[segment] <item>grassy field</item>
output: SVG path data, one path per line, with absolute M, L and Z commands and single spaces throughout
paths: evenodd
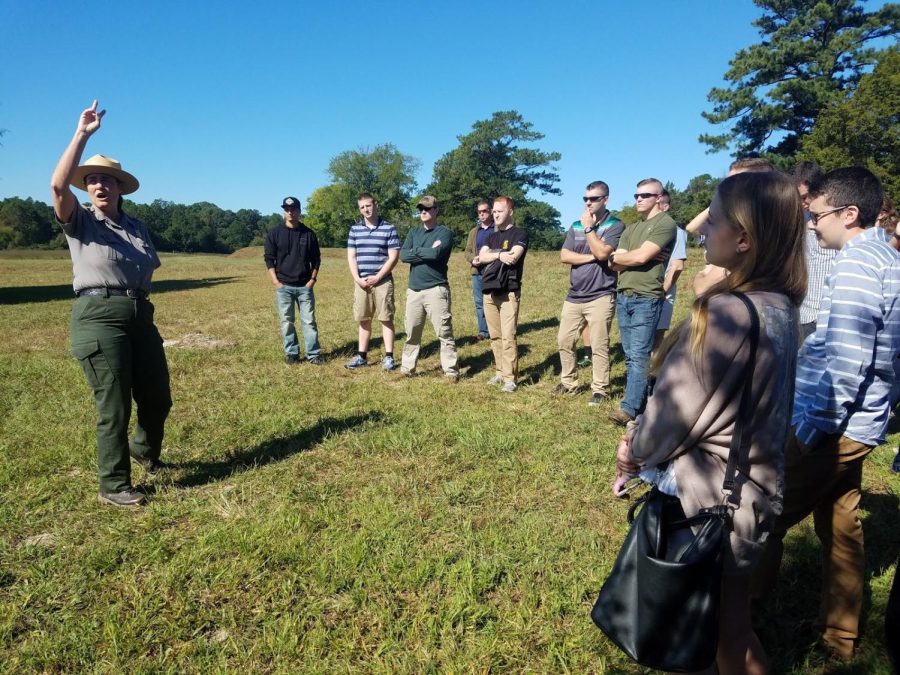
M 457 386 L 443 382 L 433 333 L 427 328 L 420 377 L 409 379 L 374 368 L 352 373 L 342 367 L 355 348 L 351 285 L 343 250 L 327 250 L 315 295 L 326 366 L 285 366 L 282 357 L 271 284 L 257 250 L 226 256 L 166 255 L 153 285 L 158 324 L 164 338 L 192 346 L 167 348 L 174 397 L 163 457 L 174 468 L 151 482 L 135 467 L 135 480 L 152 492 L 148 507 L 130 512 L 96 503 L 94 408 L 83 374 L 67 350 L 72 270 L 66 253 L 0 255 L 0 672 L 376 672 L 514 672 L 639 673 L 590 622 L 589 611 L 625 533 L 627 503 L 610 497 L 618 432 L 605 416 L 613 407 L 588 408 L 586 396 L 558 401 L 548 394 L 559 378 L 555 334 L 568 276 L 556 253 L 529 254 L 520 321 L 521 368 L 526 385 L 509 397 L 485 386 L 493 363 L 488 345 L 477 342 L 468 278 L 461 254 L 455 254 L 451 278 L 462 378 Z M 863 503 L 868 552 L 866 618 L 861 655 L 849 666 L 830 665 L 812 646 L 819 582 L 818 547 L 809 522 L 790 535 L 781 586 L 758 619 L 761 634 L 777 673 L 887 673 L 882 618 L 900 544 L 898 479 L 888 471 L 899 430 L 894 420 L 890 441 L 867 460 Z M 613 395 L 623 391 L 624 369 L 615 331 Z M 682 291 L 676 316 L 685 315 L 692 294 Z M 402 336 L 403 292 L 398 293 L 398 336 Z M 684 289 L 700 260 L 693 250 Z M 405 289 L 407 266 L 399 265 L 397 286 Z M 382 354 L 379 339 L 370 360 Z

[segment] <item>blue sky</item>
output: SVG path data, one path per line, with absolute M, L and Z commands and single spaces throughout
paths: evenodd
M 305 201 L 315 188 L 328 183 L 328 160 L 341 151 L 388 142 L 421 161 L 420 187 L 427 185 L 435 159 L 456 146 L 458 136 L 495 111 L 516 109 L 546 137 L 538 147 L 559 152 L 562 196 L 545 196 L 569 222 L 581 212 L 581 191 L 587 182 L 601 178 L 611 185 L 611 205 L 630 203 L 636 181 L 651 174 L 682 188 L 695 174 L 723 175 L 731 158 L 726 153 L 707 155 L 697 135 L 715 130 L 701 118 L 709 88 L 719 85 L 735 51 L 759 40 L 751 22 L 760 12 L 749 0 L 621 3 L 598 0 L 590 2 L 300 2 L 154 2 L 82 3 L 0 0 L 0 22 L 5 28 L 0 53 L 0 127 L 7 130 L 0 142 L 0 197 L 33 197 L 49 203 L 49 176 L 82 111 L 96 97 L 108 114 L 84 153 L 114 156 L 143 182 L 135 201 L 212 202 L 226 209 L 255 208 L 266 214 L 278 211 L 282 197 L 291 193 Z

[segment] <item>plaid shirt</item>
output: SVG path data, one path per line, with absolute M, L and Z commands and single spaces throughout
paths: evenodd
M 806 324 L 816 321 L 818 314 L 826 279 L 834 261 L 837 251 L 832 249 L 825 249 L 819 246 L 815 233 L 807 228 L 805 242 L 808 279 L 807 293 L 800 307 L 800 324 Z

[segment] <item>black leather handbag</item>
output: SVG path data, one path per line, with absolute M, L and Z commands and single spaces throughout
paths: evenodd
M 691 672 L 705 669 L 713 663 L 717 649 L 723 554 L 732 526 L 730 496 L 734 488 L 736 469 L 743 445 L 743 432 L 750 413 L 750 394 L 759 335 L 759 317 L 750 300 L 740 293 L 734 293 L 747 307 L 751 315 L 750 354 L 744 373 L 741 401 L 730 448 L 723 486 L 724 503 L 704 508 L 692 518 L 686 518 L 678 498 L 663 494 L 654 487 L 628 510 L 630 529 L 590 615 L 596 625 L 628 656 L 641 665 L 671 672 Z

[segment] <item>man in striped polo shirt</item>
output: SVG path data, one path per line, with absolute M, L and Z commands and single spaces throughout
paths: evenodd
M 878 178 L 862 167 L 847 167 L 828 172 L 810 183 L 809 221 L 821 246 L 839 251 L 826 280 L 814 334 L 806 340 L 799 353 L 793 411 L 793 432 L 785 449 L 784 503 L 758 570 L 756 595 L 762 596 L 775 580 L 783 549 L 782 539 L 789 528 L 813 513 L 816 532 L 823 546 L 823 597 L 818 623 L 824 644 L 841 658 L 852 658 L 862 605 L 864 586 L 864 553 L 862 528 L 858 515 L 863 459 L 884 440 L 889 416 L 889 395 L 896 375 L 892 363 L 900 347 L 900 254 L 889 245 L 885 231 L 873 226 L 883 198 Z
M 347 246 L 348 265 L 355 284 L 353 310 L 355 320 L 359 323 L 358 338 L 358 353 L 345 365 L 349 370 L 368 366 L 367 355 L 373 317 L 381 321 L 385 355 L 381 363 L 384 370 L 390 371 L 397 367 L 393 354 L 394 338 L 394 320 L 395 307 L 392 271 L 399 259 L 400 241 L 395 227 L 379 216 L 377 203 L 371 194 L 361 193 L 357 201 L 362 220 L 351 226 Z

